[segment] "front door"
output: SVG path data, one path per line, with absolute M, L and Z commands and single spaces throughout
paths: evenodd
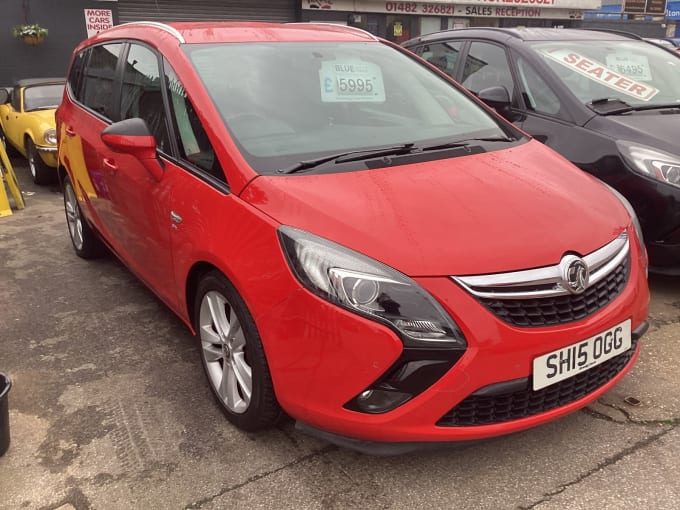
M 172 306 L 177 306 L 172 259 L 171 234 L 173 223 L 171 216 L 171 206 L 176 174 L 168 160 L 163 160 L 163 154 L 170 152 L 168 131 L 160 75 L 159 59 L 154 51 L 140 44 L 131 44 L 124 58 L 119 115 L 122 120 L 138 117 L 143 119 L 156 139 L 159 156 L 165 167 L 165 172 L 160 180 L 151 175 L 137 158 L 131 155 L 109 152 L 103 157 L 104 178 L 115 212 L 117 238 L 121 241 L 124 257 L 129 266 L 166 301 Z

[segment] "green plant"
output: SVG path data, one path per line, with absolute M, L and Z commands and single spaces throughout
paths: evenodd
M 19 25 L 14 27 L 13 31 L 14 37 L 20 38 L 31 37 L 45 37 L 48 33 L 48 29 L 44 28 L 37 24 L 32 24 L 28 25 Z

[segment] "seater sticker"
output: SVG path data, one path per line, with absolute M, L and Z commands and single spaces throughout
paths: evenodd
M 583 56 L 573 51 L 560 49 L 543 51 L 544 55 L 564 66 L 590 79 L 607 87 L 642 101 L 649 101 L 660 91 L 645 83 L 636 80 L 625 72 L 627 70 L 625 65 L 620 66 L 614 65 L 605 65 L 595 60 Z M 645 69 L 640 69 L 639 75 L 634 75 L 640 80 L 644 79 Z
M 319 71 L 321 98 L 323 102 L 385 102 L 385 92 L 382 74 L 380 67 L 372 63 L 356 60 L 336 60 L 332 61 L 324 61 Z

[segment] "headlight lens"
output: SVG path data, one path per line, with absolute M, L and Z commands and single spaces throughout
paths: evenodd
M 650 147 L 626 141 L 617 141 L 617 146 L 620 153 L 633 170 L 644 175 L 672 185 L 680 187 L 680 156 L 673 155 Z
M 57 144 L 57 140 L 56 131 L 54 128 L 49 128 L 44 132 L 43 137 L 46 143 L 51 145 L 55 145 Z
M 465 347 L 466 343 L 458 327 L 438 303 L 421 287 L 408 277 L 381 263 L 335 243 L 301 230 L 283 226 L 278 229 L 283 248 L 294 274 L 305 287 L 322 298 L 352 311 L 387 324 L 397 330 L 406 345 L 444 344 L 448 347 L 455 346 Z

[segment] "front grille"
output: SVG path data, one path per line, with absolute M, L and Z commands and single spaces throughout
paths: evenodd
M 530 299 L 506 299 L 478 298 L 480 302 L 502 320 L 510 324 L 523 327 L 556 325 L 580 320 L 598 311 L 617 297 L 624 288 L 628 279 L 630 257 L 626 259 L 604 278 L 594 285 L 585 290 L 582 294 Z
M 638 341 L 634 339 L 629 350 L 597 366 L 569 378 L 537 391 L 531 390 L 532 380 L 528 378 L 524 389 L 490 396 L 487 387 L 474 394 L 470 395 L 440 419 L 436 425 L 446 427 L 487 425 L 511 421 L 543 413 L 578 400 L 604 385 L 622 371 L 634 355 Z

